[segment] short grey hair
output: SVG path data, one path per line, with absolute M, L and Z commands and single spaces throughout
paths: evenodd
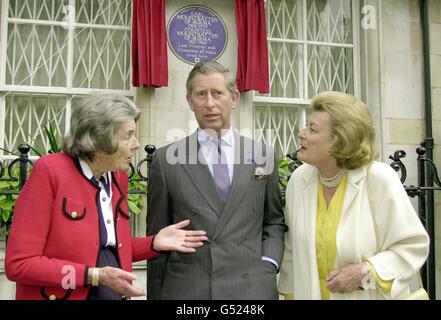
M 192 81 L 197 74 L 209 75 L 215 73 L 220 73 L 224 76 L 225 80 L 225 84 L 229 92 L 233 93 L 237 90 L 237 86 L 236 81 L 228 68 L 217 62 L 213 61 L 201 61 L 196 64 L 190 72 L 187 79 L 186 84 L 187 94 L 192 94 L 193 85 Z
M 74 157 L 93 160 L 96 152 L 102 152 L 108 154 L 114 154 L 117 150 L 117 146 L 112 143 L 112 138 L 124 122 L 132 120 L 137 121 L 140 115 L 140 111 L 132 101 L 126 97 L 112 94 L 92 94 L 81 99 L 77 105 L 72 108 L 69 135 L 65 137 L 62 148 L 64 152 Z

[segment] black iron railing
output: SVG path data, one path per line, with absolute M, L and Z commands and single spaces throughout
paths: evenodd
M 17 147 L 20 154 L 17 158 L 10 161 L 7 165 L 0 160 L 0 182 L 18 183 L 17 188 L 12 189 L 8 187 L 8 190 L 0 189 L 0 195 L 18 195 L 26 181 L 29 173 L 33 165 L 33 161 L 29 159 L 28 154 L 31 148 L 26 144 L 22 144 Z M 152 145 L 146 145 L 144 149 L 146 153 L 146 157 L 139 161 L 136 167 L 131 163 L 128 170 L 129 182 L 144 182 L 148 184 L 148 172 L 153 155 L 156 149 L 156 147 Z M 147 188 L 129 188 L 128 193 L 131 194 L 136 194 L 147 195 Z M 9 229 L 12 219 L 4 219 L 0 214 L 1 224 L 6 226 L 5 230 Z M 143 174 L 143 169 L 146 165 L 147 175 Z M 142 186 L 139 184 L 135 183 L 134 186 Z
M 18 194 L 28 177 L 29 169 L 31 169 L 33 165 L 33 161 L 29 159 L 28 152 L 29 154 L 30 148 L 28 144 L 20 144 L 18 147 L 18 151 L 20 152 L 20 156 L 12 160 L 6 167 L 0 159 L 0 181 L 19 181 L 19 188 L 16 190 L 10 190 L 8 191 L 0 190 L 0 194 Z M 146 157 L 139 161 L 136 167 L 131 163 L 128 170 L 129 181 L 137 181 L 148 182 L 148 177 L 142 173 L 142 168 L 146 163 L 148 171 L 153 155 L 156 149 L 155 145 L 146 145 L 144 149 L 146 153 Z M 129 190 L 129 193 L 138 194 L 147 194 L 147 190 L 135 190 Z M 13 169 L 17 166 L 19 166 L 19 173 L 17 177 Z M 137 178 L 135 175 L 137 172 Z
M 423 285 L 427 289 L 430 299 L 436 299 L 436 287 L 435 274 L 436 270 L 435 263 L 435 238 L 434 207 L 433 196 L 434 191 L 441 190 L 441 183 L 436 166 L 432 160 L 426 157 L 426 149 L 422 147 L 416 148 L 417 158 L 417 186 L 411 185 L 405 185 L 405 181 L 407 177 L 406 169 L 404 165 L 400 160 L 407 155 L 403 150 L 396 151 L 393 156 L 388 157 L 393 161 L 391 165 L 395 170 L 401 174 L 401 180 L 409 197 L 413 198 L 417 197 L 418 203 L 418 214 L 430 237 L 430 245 L 429 256 L 421 271 L 422 275 Z

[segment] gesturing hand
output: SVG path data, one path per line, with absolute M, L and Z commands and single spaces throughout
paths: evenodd
M 166 227 L 160 230 L 158 234 L 154 238 L 153 248 L 158 251 L 176 250 L 185 253 L 191 253 L 197 251 L 194 249 L 202 246 L 204 241 L 208 239 L 206 236 L 206 232 L 202 230 L 184 230 L 182 229 L 190 224 L 190 220 L 184 220 L 180 222 Z

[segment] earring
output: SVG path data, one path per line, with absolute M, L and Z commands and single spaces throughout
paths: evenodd
M 328 152 L 329 157 L 330 156 L 334 155 L 333 154 L 333 153 L 330 149 Z

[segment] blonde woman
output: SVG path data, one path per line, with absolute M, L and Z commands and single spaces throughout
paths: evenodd
M 429 247 L 429 238 L 412 206 L 396 172 L 386 164 L 375 161 L 376 153 L 373 145 L 375 133 L 367 106 L 352 95 L 336 92 L 324 92 L 313 99 L 306 127 L 299 132 L 300 147 L 297 156 L 304 164 L 293 173 L 287 187 L 286 198 L 286 219 L 289 229 L 285 241 L 285 251 L 280 273 L 279 291 L 288 298 L 301 299 L 394 299 L 410 294 L 409 283 L 427 258 Z

